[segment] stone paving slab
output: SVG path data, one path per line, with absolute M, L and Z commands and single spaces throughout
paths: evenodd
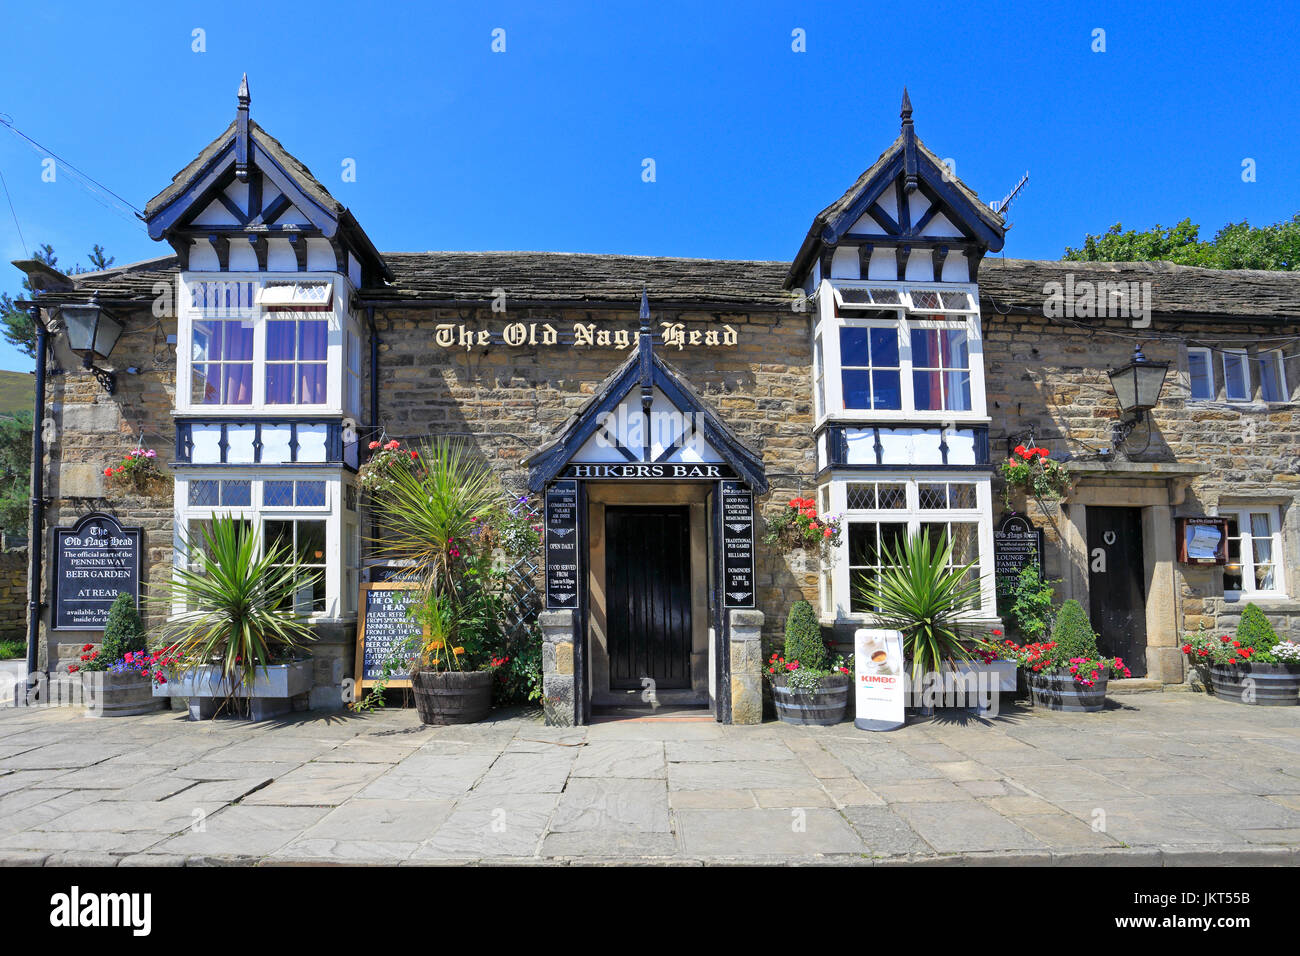
M 798 727 L 770 722 L 751 728 L 678 720 L 606 722 L 585 728 L 546 728 L 534 711 L 505 711 L 478 725 L 422 727 L 411 710 L 395 709 L 369 715 L 301 714 L 258 725 L 231 719 L 192 724 L 172 712 L 88 722 L 70 708 L 0 710 L 0 864 L 86 865 L 575 863 L 688 865 L 697 863 L 1187 865 L 1196 862 L 1292 865 L 1300 860 L 1300 709 L 1229 706 L 1199 694 L 1134 695 L 1100 714 L 1070 715 L 1016 708 L 993 719 L 946 711 L 887 734 L 866 734 L 850 726 Z

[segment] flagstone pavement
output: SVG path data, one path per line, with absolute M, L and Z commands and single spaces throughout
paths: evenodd
M 714 864 L 735 862 L 879 865 L 899 863 L 1100 864 L 1293 864 L 1300 861 L 1300 708 L 1247 707 L 1188 692 L 1117 696 L 1103 714 L 1067 715 L 1015 706 L 992 719 L 946 711 L 885 735 L 858 731 L 849 723 L 817 729 L 770 722 L 752 728 L 674 720 L 609 722 L 578 729 L 547 728 L 534 711 L 516 710 L 475 725 L 424 728 L 411 710 L 392 709 L 364 716 L 312 713 L 260 724 L 229 720 L 190 722 L 174 711 L 130 718 L 88 719 L 72 707 L 0 709 L 0 864 L 91 865 L 554 863 Z

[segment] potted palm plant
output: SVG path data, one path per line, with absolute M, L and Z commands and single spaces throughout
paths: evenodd
M 174 603 L 183 609 L 167 623 L 168 643 L 155 658 L 166 667 L 171 677 L 155 678 L 154 694 L 188 699 L 191 719 L 213 717 L 228 708 L 235 714 L 260 720 L 291 710 L 291 699 L 311 691 L 312 663 L 301 652 L 315 637 L 307 616 L 295 609 L 295 595 L 313 582 L 317 572 L 307 570 L 286 545 L 269 545 L 264 549 L 250 524 L 227 515 L 203 524 L 197 537 L 185 540 L 189 566 L 176 569 L 171 588 Z
M 422 584 L 423 600 L 418 613 L 425 630 L 415 647 L 399 649 L 409 673 L 420 719 L 428 724 L 461 723 L 479 720 L 490 711 L 496 645 L 500 642 L 501 600 L 491 587 L 492 525 L 501 517 L 504 500 L 489 466 L 470 457 L 461 444 L 439 439 L 432 444 L 404 453 L 394 441 L 382 447 L 391 454 L 379 456 L 362 471 L 372 506 L 382 520 L 383 532 L 374 542 L 377 554 L 406 564 L 407 572 Z
M 861 603 L 870 608 L 877 625 L 903 633 L 904 658 L 910 661 L 911 681 L 914 691 L 924 680 L 932 686 L 941 685 L 950 673 L 954 678 L 960 666 L 972 660 L 970 613 L 980 606 L 981 588 L 974 561 L 961 567 L 952 565 L 953 543 L 947 533 L 940 537 L 917 533 L 892 546 L 887 541 L 883 547 L 884 568 L 855 585 Z M 922 714 L 932 712 L 932 704 L 921 702 L 917 707 Z

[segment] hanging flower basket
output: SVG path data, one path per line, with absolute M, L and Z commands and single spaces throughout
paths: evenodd
M 1004 481 L 1003 499 L 1008 508 L 1012 507 L 1012 496 L 1017 493 L 1027 497 L 1032 496 L 1042 504 L 1058 501 L 1067 495 L 1070 484 L 1068 468 L 1063 463 L 1051 460 L 1049 449 L 1017 445 L 1006 462 L 998 467 Z
M 768 518 L 764 544 L 770 547 L 777 547 L 788 553 L 807 551 L 819 554 L 833 549 L 839 545 L 842 531 L 840 519 L 832 514 L 818 515 L 814 500 L 807 498 L 792 498 L 779 513 Z
M 158 469 L 156 450 L 139 446 L 113 464 L 106 466 L 103 473 L 110 488 L 120 494 L 130 494 L 149 496 L 170 493 L 172 486 L 170 478 Z

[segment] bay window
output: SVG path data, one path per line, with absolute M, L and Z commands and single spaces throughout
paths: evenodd
M 199 530 L 219 514 L 244 521 L 257 532 L 262 553 L 279 546 L 316 576 L 316 580 L 304 579 L 292 601 L 299 613 L 330 618 L 354 614 L 359 546 L 355 486 L 345 476 L 318 474 L 236 475 L 192 473 L 179 474 L 176 482 L 177 530 L 174 542 L 177 566 L 186 564 L 186 540 L 199 544 Z
M 265 400 L 267 404 L 324 405 L 327 399 L 328 322 L 323 319 L 284 319 L 276 317 L 266 320 L 266 383 Z
M 851 285 L 846 281 L 827 286 L 833 294 L 820 297 L 817 323 L 814 329 L 814 387 L 816 419 L 945 421 L 954 415 L 981 419 L 985 413 L 980 325 L 974 288 L 924 289 L 907 284 Z
M 951 568 L 973 565 L 968 576 L 980 583 L 978 606 L 970 608 L 971 619 L 990 619 L 996 616 L 992 569 L 991 486 L 988 477 L 957 478 L 940 474 L 926 477 L 895 475 L 865 478 L 835 474 L 819 490 L 818 499 L 824 511 L 841 517 L 842 529 L 840 548 L 824 571 L 821 584 L 823 616 L 845 618 L 871 614 L 861 589 L 888 564 L 888 552 L 896 552 L 910 536 L 924 535 L 937 545 L 944 540 L 952 542 Z
M 253 327 L 251 321 L 243 320 L 194 321 L 191 342 L 191 401 L 197 405 L 250 405 L 253 399 Z

